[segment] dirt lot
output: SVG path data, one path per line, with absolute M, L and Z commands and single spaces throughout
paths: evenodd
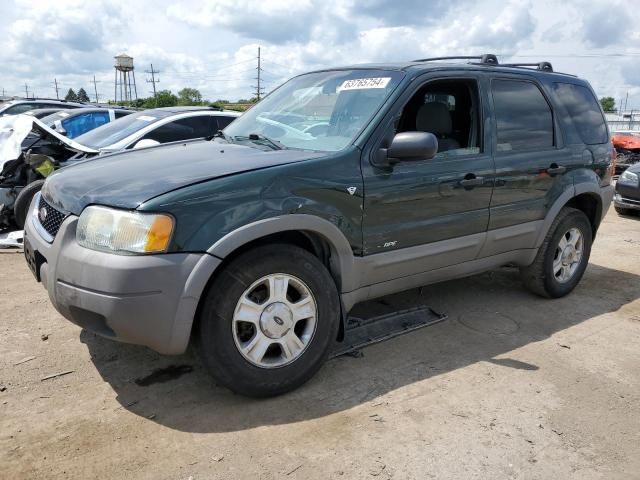
M 34 281 L 19 253 L 0 253 L 0 391 L 0 445 L 0 478 L 57 478 L 226 479 L 428 478 L 625 479 L 640 477 L 640 218 L 622 218 L 610 211 L 595 244 L 590 266 L 579 288 L 567 298 L 551 301 L 537 298 L 522 290 L 516 270 L 505 268 L 468 279 L 449 282 L 386 299 L 401 305 L 424 302 L 449 315 L 448 321 L 366 349 L 363 357 L 331 360 L 309 384 L 290 395 L 263 401 L 240 398 L 211 383 L 194 357 L 165 358 L 143 348 L 113 343 L 84 332 L 61 318 L 50 305 L 43 288 Z M 134 381 L 168 365 L 183 367 L 146 387 Z M 68 375 L 42 380 L 48 375 L 68 371 Z

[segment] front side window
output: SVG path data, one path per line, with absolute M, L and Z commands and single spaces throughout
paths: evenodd
M 263 136 L 275 141 L 283 148 L 290 148 L 323 151 L 339 151 L 349 146 L 368 124 L 370 120 L 397 86 L 405 74 L 400 71 L 365 69 L 352 69 L 311 73 L 293 78 L 270 94 L 262 101 L 235 120 L 224 131 L 230 141 L 250 143 L 250 137 Z
M 548 148 L 554 146 L 554 133 L 552 112 L 546 100 L 537 86 L 533 83 L 514 80 L 493 80 L 492 85 L 492 93 L 497 129 L 497 152 L 530 150 L 540 148 Z
M 432 133 L 438 140 L 438 154 L 449 156 L 472 155 L 479 154 L 482 148 L 481 135 L 481 124 L 479 120 L 480 108 L 477 81 L 472 79 L 448 79 L 431 81 L 417 91 L 404 107 L 396 129 L 396 133 L 409 131 L 422 131 Z

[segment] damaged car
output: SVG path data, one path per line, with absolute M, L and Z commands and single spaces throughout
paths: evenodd
M 618 154 L 616 160 L 616 174 L 619 175 L 632 165 L 640 162 L 640 131 L 632 131 L 629 130 L 625 131 L 612 132 L 612 142 Z
M 57 169 L 99 155 L 130 149 L 137 149 L 172 142 L 189 140 L 212 136 L 242 114 L 232 111 L 224 111 L 216 107 L 168 107 L 131 113 L 72 139 L 62 133 L 68 133 L 61 120 L 62 131 L 51 128 L 40 120 L 22 115 L 0 119 L 0 226 L 8 226 L 13 223 L 19 228 L 23 227 L 29 205 L 34 195 L 41 189 L 45 179 Z M 36 139 L 32 145 L 23 143 L 31 133 Z

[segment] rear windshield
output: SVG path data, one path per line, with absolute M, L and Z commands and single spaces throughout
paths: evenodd
M 601 144 L 608 142 L 608 137 L 606 123 L 597 100 L 591 91 L 584 86 L 566 83 L 554 83 L 554 92 L 558 101 L 565 111 L 560 117 L 565 131 L 566 140 L 567 144 Z
M 131 114 L 104 125 L 77 137 L 75 140 L 81 144 L 94 149 L 99 149 L 108 147 L 124 139 L 130 135 L 164 118 L 173 114 L 172 112 L 154 110 L 156 111 L 142 111 Z

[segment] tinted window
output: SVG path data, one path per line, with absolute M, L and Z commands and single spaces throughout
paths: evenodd
M 16 115 L 27 111 L 36 109 L 41 108 L 40 105 L 36 104 L 24 103 L 20 103 L 22 104 L 17 104 L 9 108 L 3 112 L 5 114 Z
M 123 117 L 133 112 L 123 111 L 116 111 L 114 112 L 116 120 L 117 119 Z
M 506 80 L 493 80 L 492 85 L 492 93 L 497 126 L 497 152 L 553 147 L 553 123 L 551 110 L 544 97 L 536 85 L 526 82 Z
M 174 121 L 156 128 L 143 137 L 145 139 L 151 139 L 163 143 L 198 138 L 211 135 L 216 132 L 212 128 L 211 116 L 195 116 Z
M 221 130 L 223 129 L 233 121 L 237 117 L 218 116 L 214 118 L 217 120 L 217 130 Z
M 564 128 L 568 143 L 574 144 L 578 143 L 593 144 L 607 143 L 607 131 L 605 121 L 600 109 L 598 102 L 590 90 L 583 86 L 564 83 L 554 83 L 554 90 L 560 103 L 565 108 L 565 116 L 562 116 L 561 121 Z

